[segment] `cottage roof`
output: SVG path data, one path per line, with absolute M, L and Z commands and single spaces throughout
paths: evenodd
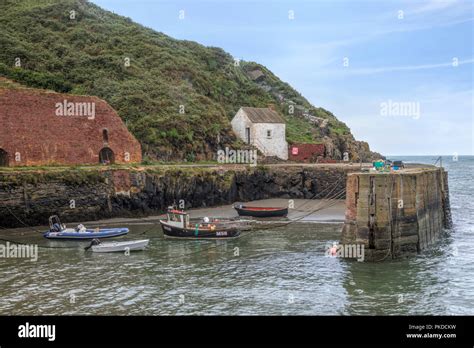
M 242 109 L 249 118 L 251 122 L 256 123 L 285 123 L 284 119 L 275 111 L 269 108 L 242 107 Z

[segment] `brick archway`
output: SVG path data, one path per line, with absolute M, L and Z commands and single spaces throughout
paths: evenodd
M 0 167 L 5 166 L 9 166 L 9 162 L 8 153 L 4 150 L 1 147 L 0 149 Z
M 99 162 L 102 164 L 111 164 L 115 163 L 115 157 L 114 153 L 110 148 L 106 147 L 105 147 L 101 149 L 99 155 Z

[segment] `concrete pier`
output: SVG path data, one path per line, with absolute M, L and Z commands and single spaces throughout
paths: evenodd
M 447 174 L 442 167 L 422 167 L 404 169 L 387 173 L 379 172 L 364 172 L 348 173 L 346 185 L 346 206 L 345 221 L 342 232 L 341 244 L 363 244 L 365 249 L 365 261 L 379 261 L 398 258 L 415 254 L 436 241 L 444 227 L 449 227 L 451 223 L 447 179 Z

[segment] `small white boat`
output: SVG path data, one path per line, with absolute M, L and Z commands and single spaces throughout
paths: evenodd
M 90 247 L 93 252 L 98 252 L 102 253 L 109 252 L 122 252 L 143 250 L 147 247 L 149 243 L 149 238 L 144 240 L 125 241 L 115 242 L 105 242 L 103 243 L 97 240 L 93 240 Z

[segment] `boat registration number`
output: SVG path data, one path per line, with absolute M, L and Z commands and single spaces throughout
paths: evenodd
M 221 231 L 219 232 L 220 231 L 216 232 L 216 236 L 227 236 L 227 232 L 225 231 Z

